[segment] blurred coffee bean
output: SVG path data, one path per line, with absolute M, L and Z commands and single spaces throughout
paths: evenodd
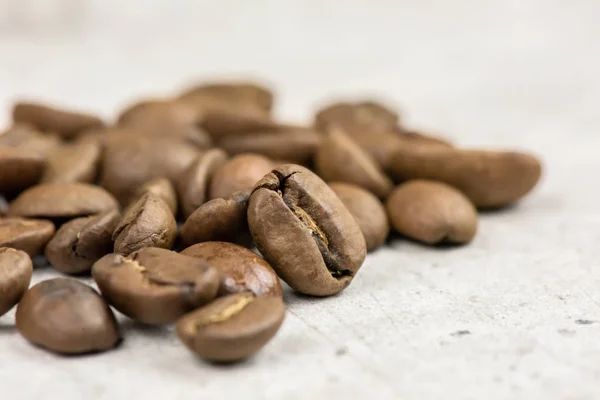
M 210 199 L 221 198 L 228 198 L 238 191 L 245 191 L 253 188 L 256 183 L 274 167 L 274 163 L 266 157 L 256 154 L 246 153 L 248 154 L 240 154 L 233 157 L 219 168 L 215 172 L 211 180 L 209 195 Z
M 42 182 L 47 183 L 93 183 L 96 178 L 101 156 L 101 149 L 99 144 L 88 142 L 81 143 L 67 144 L 60 147 L 51 154 L 48 159 L 48 164 L 42 178 Z
M 6 247 L 0 247 L 0 316 L 6 314 L 13 306 L 17 304 L 28 288 L 32 277 L 33 269 L 32 261 L 28 254 L 22 251 Z
M 36 184 L 40 181 L 46 167 L 47 162 L 45 157 L 33 151 L 24 149 L 7 147 L 0 147 L 0 193 L 5 194 L 15 194 Z
M 18 218 L 0 218 L 0 247 L 9 247 L 24 251 L 32 257 L 41 253 L 44 247 L 55 233 L 55 227 L 53 223 L 46 220 L 42 220 Z

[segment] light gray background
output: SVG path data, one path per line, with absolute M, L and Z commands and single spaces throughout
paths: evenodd
M 402 109 L 405 123 L 438 132 L 465 146 L 530 149 L 544 159 L 545 175 L 536 191 L 513 209 L 481 216 L 479 233 L 472 245 L 456 249 L 432 249 L 401 241 L 370 255 L 353 284 L 338 297 L 317 300 L 288 294 L 289 314 L 277 337 L 255 358 L 234 367 L 216 367 L 197 360 L 180 345 L 172 331 L 126 329 L 124 346 L 115 351 L 83 358 L 61 358 L 28 345 L 15 331 L 13 313 L 0 318 L 0 388 L 10 398 L 40 398 L 291 399 L 600 399 L 600 215 L 599 210 L 600 136 L 600 3 L 592 0 L 561 0 L 243 1 L 140 1 L 94 0 L 82 5 L 70 0 L 0 0 L 0 123 L 8 122 L 8 108 L 13 100 L 25 96 L 88 109 L 110 117 L 120 107 L 140 95 L 171 93 L 202 77 L 263 77 L 278 90 L 278 115 L 290 121 L 309 121 L 316 106 L 334 96 L 379 95 Z M 34 281 L 56 276 L 50 269 L 37 270 Z M 77 5 L 66 13 L 47 4 Z M 36 14 L 19 13 L 29 5 Z

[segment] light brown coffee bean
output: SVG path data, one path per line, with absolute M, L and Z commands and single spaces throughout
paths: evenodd
M 114 246 L 114 252 L 124 255 L 127 255 L 144 247 L 156 247 L 169 249 L 173 247 L 177 231 L 176 221 L 168 205 L 160 198 L 152 193 L 148 193 L 141 198 L 137 202 L 126 211 L 116 228 L 113 234 Z
M 7 194 L 12 194 L 17 193 L 34 185 L 39 182 L 46 166 L 46 161 L 45 157 L 33 151 L 18 148 L 0 147 L 0 193 Z
M 135 192 L 133 204 L 146 193 L 152 193 L 164 200 L 171 210 L 173 215 L 177 215 L 178 200 L 175 188 L 169 180 L 165 178 L 156 178 L 141 185 Z
M 16 326 L 21 335 L 34 344 L 58 353 L 77 354 L 105 351 L 111 349 L 119 343 L 121 338 L 118 326 L 113 313 L 100 295 L 92 288 L 72 278 L 58 278 L 40 282 L 27 291 L 19 303 L 16 314 Z
M 104 122 L 97 117 L 92 115 L 60 109 L 37 103 L 25 102 L 20 102 L 15 104 L 13 111 L 13 122 L 30 124 L 41 131 L 46 132 L 54 132 L 66 139 L 71 139 L 77 136 L 86 130 L 100 128 L 104 126 Z
M 185 100 L 188 99 L 197 100 L 202 98 L 219 99 L 233 108 L 243 105 L 252 105 L 267 113 L 271 112 L 274 96 L 270 89 L 260 84 L 249 82 L 217 82 L 198 85 L 186 90 L 180 97 Z
M 107 140 L 102 165 L 101 181 L 103 186 L 118 199 L 121 204 L 125 206 L 130 203 L 138 187 L 155 178 L 164 177 L 175 183 L 183 173 L 196 159 L 199 153 L 195 146 L 174 139 L 143 136 L 133 134 L 129 135 L 123 134 L 121 135 L 110 135 Z
M 198 149 L 207 149 L 213 146 L 212 140 L 208 133 L 196 126 L 186 124 L 164 121 L 136 120 L 133 122 L 129 122 L 123 125 L 121 129 L 112 129 L 120 134 L 147 136 L 150 137 L 166 138 L 174 140 L 178 140 L 184 143 L 192 145 Z
M 272 267 L 260 256 L 248 249 L 232 243 L 214 241 L 196 244 L 183 250 L 181 254 L 195 257 L 201 259 L 218 270 L 221 276 L 219 294 L 221 296 L 229 294 L 250 291 L 257 296 L 266 295 L 282 296 L 282 288 L 278 277 Z
M 254 132 L 239 136 L 221 138 L 218 143 L 219 147 L 224 149 L 228 154 L 233 155 L 244 153 L 253 153 L 260 154 L 274 160 L 283 160 L 304 165 L 311 163 L 314 154 L 323 139 L 322 135 L 313 129 L 296 127 L 276 130 L 272 131 Z
M 366 253 L 365 240 L 356 221 L 335 193 L 316 175 L 306 168 L 296 165 L 289 164 L 278 167 L 259 181 L 250 197 L 247 214 L 250 231 L 257 247 L 280 277 L 294 289 L 302 293 L 318 296 L 332 295 L 341 291 L 349 285 L 363 263 Z
M 441 182 L 421 180 L 411 180 L 395 188 L 385 204 L 393 228 L 400 233 L 411 238 L 428 244 L 449 243 L 461 244 L 470 242 L 476 234 L 478 222 L 478 216 L 476 208 L 465 195 L 456 189 Z
M 0 135 L 0 147 L 14 147 L 35 152 L 43 156 L 48 157 L 57 149 L 62 145 L 62 141 L 57 135 L 48 133 L 42 134 L 29 125 L 23 124 L 16 124 Z
M 460 190 L 467 195 L 476 206 L 482 208 L 506 206 L 517 201 L 531 191 L 538 181 L 541 175 L 541 165 L 538 159 L 532 155 L 526 153 L 501 151 L 468 150 L 426 146 L 411 147 L 407 146 L 398 150 L 393 158 L 392 170 L 396 179 L 400 180 L 421 179 L 428 179 L 442 181 Z
M 168 250 L 156 248 L 144 248 L 126 257 L 116 254 L 107 255 L 94 264 L 92 274 L 102 293 L 117 310 L 138 321 L 148 324 L 167 324 L 173 322 L 186 313 L 212 300 L 217 294 L 219 283 L 219 274 L 217 270 L 200 259 L 179 254 Z
M 371 100 L 366 100 L 353 103 L 342 102 L 332 104 L 320 110 L 315 117 L 315 126 L 319 129 L 325 132 L 329 131 L 333 127 L 338 127 L 353 136 L 362 136 L 374 133 L 391 131 L 398 125 L 399 115 L 384 105 Z
M 450 148 L 454 147 L 451 142 L 447 140 L 440 137 L 429 134 L 419 130 L 412 130 L 402 130 L 399 136 L 403 141 L 412 143 L 413 144 L 431 145 Z
M 51 239 L 55 232 L 55 227 L 53 223 L 46 220 L 42 220 L 18 218 L 2 218 L 0 221 L 0 247 L 9 247 L 24 251 L 32 257 L 41 253 L 47 242 Z
M 33 271 L 33 267 L 31 259 L 25 252 L 11 248 L 4 247 L 0 247 L 0 317 L 8 312 L 13 306 L 17 304 L 28 288 L 30 283 Z
M 390 228 L 386 211 L 382 202 L 373 194 L 355 185 L 338 182 L 334 182 L 329 184 L 331 188 L 338 196 L 352 215 L 358 224 L 365 239 L 368 251 L 373 251 L 382 245 L 388 237 Z
M 84 142 L 82 143 L 66 144 L 53 152 L 48 159 L 48 165 L 42 177 L 42 182 L 47 183 L 92 183 L 95 181 L 101 156 L 101 149 L 98 143 Z
M 254 354 L 270 341 L 279 329 L 285 316 L 285 306 L 280 298 L 275 296 L 264 296 L 256 297 L 251 293 L 246 292 L 228 295 L 220 298 L 180 319 L 177 324 L 177 333 L 181 341 L 192 351 L 204 359 L 219 362 L 231 362 L 246 358 Z
M 201 206 L 188 217 L 181 230 L 181 238 L 187 246 L 197 243 L 209 241 L 225 241 L 243 244 L 251 243 L 251 239 L 249 235 L 246 213 L 250 191 L 244 192 L 237 192 L 228 199 L 214 199 L 209 201 Z
M 211 180 L 209 194 L 210 199 L 221 198 L 227 199 L 236 192 L 241 191 L 246 191 L 252 189 L 256 183 L 274 167 L 274 163 L 267 158 L 258 154 L 247 153 L 236 155 L 216 170 Z
M 61 272 L 69 274 L 80 274 L 90 271 L 93 263 L 103 256 L 113 251 L 112 235 L 120 219 L 119 211 L 114 209 L 95 216 L 79 218 L 74 219 L 62 225 L 47 245 L 45 251 L 45 256 L 53 267 Z
M 387 177 L 368 153 L 367 153 L 346 134 L 340 130 L 335 129 L 328 133 L 326 138 L 320 146 L 315 156 L 315 162 L 316 170 L 320 177 L 326 181 L 339 181 L 354 184 L 367 190 L 373 193 L 380 198 L 385 198 L 389 193 L 393 186 L 391 180 Z
M 204 113 L 201 118 L 200 126 L 208 132 L 213 139 L 219 139 L 224 137 L 244 135 L 253 132 L 274 130 L 279 128 L 279 124 L 271 119 L 268 115 L 261 111 L 254 108 L 243 107 L 237 107 L 232 109 L 211 110 Z
M 120 114 L 118 118 L 119 125 L 124 125 L 133 126 L 141 124 L 145 125 L 149 123 L 159 124 L 168 124 L 193 126 L 198 122 L 199 118 L 197 111 L 192 107 L 184 102 L 173 99 L 144 99 L 136 102 L 126 107 Z
M 82 183 L 63 184 L 59 183 L 35 185 L 19 195 L 9 206 L 9 215 L 14 216 L 52 218 L 71 218 L 90 215 L 113 209 L 117 209 L 118 205 L 114 197 L 100 187 Z
M 200 206 L 208 200 L 208 192 L 210 181 L 216 170 L 222 166 L 227 160 L 227 156 L 225 152 L 219 149 L 212 149 L 200 155 L 196 161 L 185 171 L 177 182 L 177 187 L 182 206 L 182 210 L 184 218 L 188 217 Z

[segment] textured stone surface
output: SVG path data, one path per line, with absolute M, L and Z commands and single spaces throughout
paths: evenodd
M 61 358 L 32 347 L 16 334 L 13 311 L 0 319 L 0 378 L 3 392 L 21 398 L 38 398 L 48 393 L 63 399 L 149 397 L 181 398 L 334 399 L 597 399 L 600 395 L 600 223 L 599 150 L 600 58 L 598 51 L 600 7 L 597 2 L 548 0 L 512 1 L 433 0 L 429 1 L 353 1 L 341 8 L 338 1 L 244 2 L 225 0 L 186 8 L 183 1 L 152 3 L 94 0 L 95 19 L 85 14 L 80 26 L 61 23 L 56 34 L 39 33 L 46 25 L 37 23 L 35 40 L 14 29 L 0 36 L 0 122 L 7 120 L 10 100 L 20 94 L 39 97 L 109 115 L 138 95 L 167 93 L 201 76 L 244 72 L 269 79 L 278 91 L 277 113 L 300 122 L 312 119 L 310 110 L 336 94 L 375 93 L 404 108 L 404 120 L 418 128 L 430 129 L 465 145 L 511 147 L 534 150 L 544 161 L 545 173 L 539 188 L 514 209 L 482 215 L 477 239 L 467 247 L 437 250 L 398 240 L 371 255 L 350 287 L 337 297 L 313 300 L 285 292 L 290 312 L 275 339 L 247 363 L 225 368 L 202 363 L 189 354 L 172 330 L 134 329 L 126 322 L 123 347 L 106 354 L 80 358 Z M 57 275 L 50 268 L 36 269 L 34 282 Z

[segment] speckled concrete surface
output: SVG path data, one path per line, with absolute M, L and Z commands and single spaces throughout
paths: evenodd
M 247 399 L 600 399 L 600 237 L 600 151 L 600 3 L 590 1 L 529 0 L 521 1 L 428 0 L 424 1 L 256 1 L 182 2 L 95 0 L 79 10 L 81 23 L 52 23 L 39 18 L 28 33 L 14 26 L 4 12 L 0 21 L 0 109 L 4 112 L 14 98 L 28 95 L 71 106 L 84 105 L 107 116 L 137 95 L 168 93 L 200 76 L 264 75 L 279 91 L 278 115 L 291 120 L 307 121 L 316 105 L 335 95 L 373 93 L 401 107 L 408 124 L 436 131 L 466 146 L 530 148 L 545 161 L 545 177 L 537 190 L 515 208 L 482 215 L 478 237 L 469 247 L 434 250 L 399 240 L 369 256 L 355 282 L 342 295 L 322 300 L 286 294 L 290 312 L 279 334 L 259 355 L 235 367 L 217 367 L 199 362 L 180 345 L 171 330 L 147 330 L 126 323 L 123 347 L 105 354 L 79 358 L 58 357 L 28 345 L 15 331 L 13 313 L 0 318 L 0 379 L 3 398 L 119 399 L 123 398 L 208 399 L 242 398 Z M 34 281 L 56 276 L 50 268 L 39 268 Z M 9 114 L 0 114 L 0 122 L 6 122 Z

